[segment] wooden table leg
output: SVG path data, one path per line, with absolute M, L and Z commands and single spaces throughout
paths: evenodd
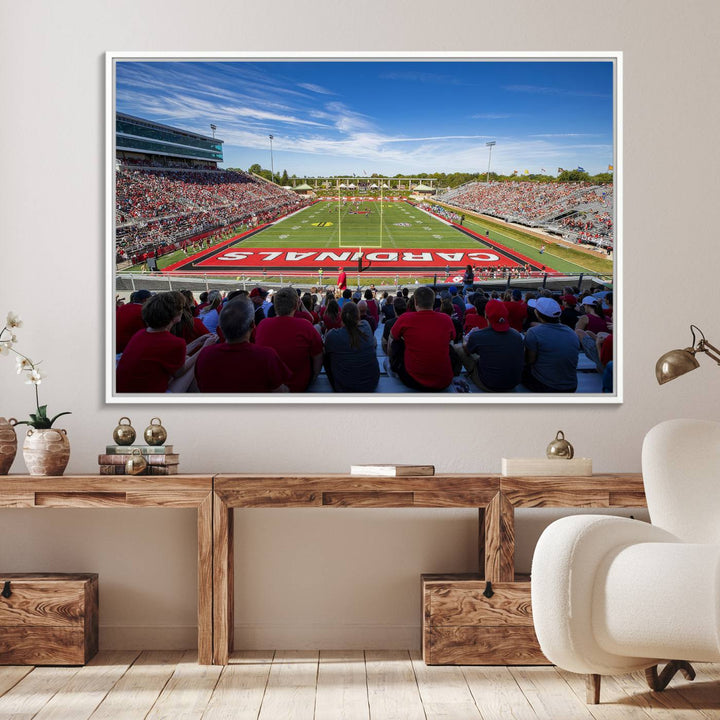
M 211 492 L 198 507 L 198 663 L 202 665 L 210 665 L 213 661 L 213 611 L 212 602 L 213 594 L 212 559 L 213 527 L 212 506 L 213 500 Z
M 494 582 L 514 582 L 514 560 L 515 548 L 514 525 L 514 508 L 505 495 L 498 492 L 484 510 L 484 522 L 485 530 L 484 547 L 485 559 L 484 563 L 485 579 Z
M 478 572 L 481 578 L 485 577 L 485 558 L 486 548 L 485 544 L 486 532 L 486 528 L 485 524 L 486 520 L 486 507 L 479 507 L 478 540 Z
M 214 546 L 213 569 L 213 664 L 228 665 L 229 655 L 233 648 L 234 620 L 234 569 L 233 546 L 234 510 L 227 505 L 217 493 L 213 493 L 213 542 Z

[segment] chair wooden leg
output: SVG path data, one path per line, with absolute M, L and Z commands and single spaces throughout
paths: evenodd
M 586 700 L 587 704 L 599 704 L 600 702 L 601 674 L 588 674 L 586 677 Z
M 663 691 L 679 670 L 687 680 L 694 680 L 695 676 L 695 672 L 690 663 L 686 661 L 674 660 L 667 663 L 661 672 L 658 675 L 658 666 L 656 665 L 646 669 L 645 673 L 648 684 L 651 689 L 658 692 Z

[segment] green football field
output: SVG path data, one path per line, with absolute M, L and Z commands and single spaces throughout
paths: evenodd
M 400 249 L 432 248 L 442 250 L 487 249 L 465 233 L 406 202 L 372 201 L 348 202 L 320 201 L 224 248 L 228 249 L 341 248 L 370 250 L 374 248 Z M 494 221 L 467 215 L 464 224 L 467 229 L 527 258 L 537 266 L 545 265 L 548 269 L 570 274 L 590 272 L 612 277 L 612 261 L 558 244 L 548 243 L 541 253 L 542 240 L 519 229 Z M 181 250 L 159 258 L 158 266 L 161 270 L 187 258 Z M 130 271 L 141 271 L 142 265 L 135 265 Z
M 321 201 L 277 223 L 243 242 L 243 247 L 268 248 L 296 247 L 337 248 L 341 247 L 356 248 L 477 248 L 479 244 L 463 233 L 407 203 L 378 201 L 340 203 L 331 201 Z

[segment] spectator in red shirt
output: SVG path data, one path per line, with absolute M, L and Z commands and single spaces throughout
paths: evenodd
M 488 322 L 485 316 L 485 307 L 488 302 L 484 292 L 476 292 L 471 297 L 474 312 L 467 311 L 465 317 L 463 329 L 465 336 L 474 329 L 482 329 L 488 327 Z
M 413 295 L 416 312 L 406 312 L 398 318 L 391 330 L 392 341 L 389 350 L 395 370 L 404 384 L 414 389 L 429 392 L 443 390 L 451 384 L 454 375 L 451 360 L 450 345 L 455 336 L 455 328 L 449 316 L 443 313 L 433 311 L 435 292 L 429 287 L 420 287 Z
M 292 372 L 292 376 L 287 384 L 291 392 L 304 392 L 317 376 L 322 366 L 323 352 L 322 341 L 318 332 L 311 323 L 300 317 L 295 317 L 300 301 L 295 288 L 287 287 L 279 290 L 274 296 L 275 317 L 267 318 L 256 328 L 256 345 L 274 348 L 282 360 Z
M 377 328 L 377 320 L 369 313 L 367 301 L 361 300 L 356 303 L 348 303 L 343 309 L 348 305 L 352 304 L 356 304 L 360 315 L 360 320 L 368 322 L 369 325 L 373 334 Z
M 199 353 L 195 368 L 195 377 L 199 391 L 206 393 L 233 393 L 288 392 L 287 382 L 292 374 L 274 349 L 251 344 L 250 337 L 255 327 L 254 319 L 255 308 L 248 296 L 238 296 L 226 303 L 220 315 L 220 326 L 226 339 L 225 343 L 208 346 Z
M 325 333 L 332 329 L 338 329 L 342 327 L 341 312 L 338 302 L 334 298 L 329 300 L 325 308 L 322 318 L 322 328 Z
M 455 310 L 455 307 L 449 298 L 445 298 L 441 302 L 437 311 L 445 314 L 450 317 L 455 328 L 455 335 L 453 342 L 459 342 L 462 340 L 463 332 L 463 326 Z
M 203 345 L 215 342 L 217 336 L 207 335 L 186 347 L 184 340 L 171 334 L 170 329 L 179 321 L 182 311 L 175 292 L 158 293 L 143 305 L 142 316 L 148 328 L 135 332 L 119 361 L 116 372 L 116 392 L 121 393 L 148 393 L 185 392 L 193 380 L 192 371 L 198 355 L 192 353 Z
M 522 292 L 516 288 L 512 290 L 512 299 L 504 302 L 508 313 L 509 324 L 511 328 L 519 332 L 523 332 L 523 325 L 527 317 L 528 311 L 528 306 L 522 299 Z
M 347 287 L 347 277 L 344 268 L 340 267 L 339 266 L 338 271 L 339 275 L 338 276 L 337 286 L 339 291 L 342 293 Z
M 302 297 L 301 300 L 304 311 L 310 315 L 312 320 L 313 325 L 319 325 L 320 321 L 320 318 L 317 312 L 315 312 L 313 298 L 312 294 L 305 292 Z
M 579 317 L 575 327 L 576 330 L 587 331 L 596 334 L 601 332 L 608 333 L 610 329 L 604 316 L 601 302 L 597 300 L 592 296 L 587 296 L 581 301 L 586 314 Z
M 137 331 L 145 328 L 145 324 L 142 318 L 142 308 L 144 304 L 152 295 L 149 290 L 141 289 L 132 293 L 128 304 L 118 306 L 116 310 L 116 354 L 122 353 L 132 337 Z
M 366 289 L 364 293 L 364 300 L 366 301 L 368 310 L 368 315 L 374 319 L 374 327 L 376 328 L 379 323 L 380 308 L 375 298 L 375 293 L 370 289 Z
M 196 305 L 194 313 L 197 316 L 208 304 L 207 300 L 208 296 L 208 291 L 202 291 L 199 296 L 200 303 Z

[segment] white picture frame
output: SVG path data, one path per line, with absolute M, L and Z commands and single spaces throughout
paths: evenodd
M 110 52 L 106 53 L 106 254 L 105 341 L 106 354 L 105 383 L 105 401 L 110 404 L 339 404 L 367 404 L 371 403 L 464 405 L 469 404 L 620 404 L 623 398 L 622 288 L 623 212 L 623 162 L 622 51 L 562 52 L 369 52 L 365 53 L 275 52 L 230 53 L 226 52 Z M 611 62 L 613 69 L 613 91 L 612 114 L 613 133 L 614 233 L 613 278 L 614 313 L 613 318 L 614 356 L 613 393 L 536 394 L 532 393 L 369 393 L 365 394 L 301 393 L 229 395 L 193 393 L 177 394 L 124 394 L 115 392 L 115 305 L 116 283 L 115 220 L 115 121 L 117 106 L 115 74 L 117 63 L 138 62 L 238 62 L 271 63 L 279 61 L 314 62 L 394 62 L 398 63 L 429 62 L 440 64 L 458 62 L 526 62 L 530 61 L 573 62 Z

